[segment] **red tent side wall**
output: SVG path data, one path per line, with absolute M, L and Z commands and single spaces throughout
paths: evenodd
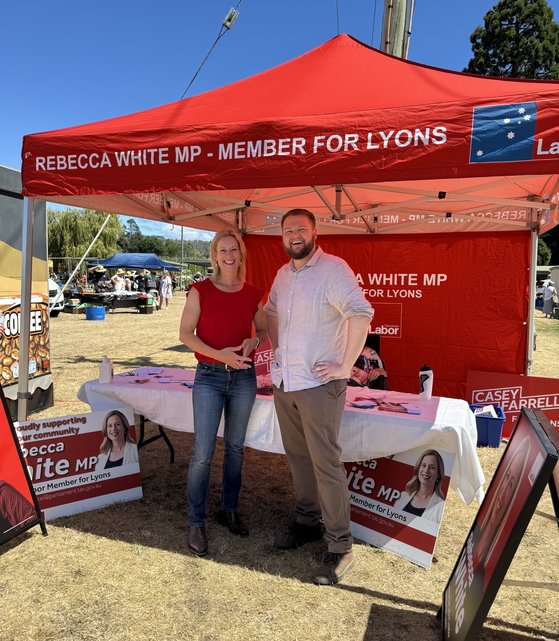
M 418 370 L 425 363 L 431 365 L 435 374 L 434 394 L 442 396 L 465 398 L 467 371 L 476 370 L 522 374 L 525 369 L 529 278 L 530 232 L 506 232 L 494 234 L 438 234 L 359 237 L 337 236 L 321 237 L 318 242 L 324 250 L 344 258 L 353 269 L 375 311 L 370 330 L 381 334 L 381 350 L 389 375 L 391 389 L 412 392 L 418 390 Z M 268 291 L 278 268 L 288 260 L 278 236 L 245 236 L 248 253 L 247 281 Z

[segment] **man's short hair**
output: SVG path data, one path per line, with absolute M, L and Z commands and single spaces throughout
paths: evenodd
M 282 218 L 281 223 L 282 231 L 284 226 L 284 222 L 288 217 L 298 215 L 302 215 L 307 217 L 310 221 L 313 229 L 317 228 L 316 227 L 316 219 L 313 213 L 306 209 L 299 208 L 295 208 L 288 211 L 284 214 Z

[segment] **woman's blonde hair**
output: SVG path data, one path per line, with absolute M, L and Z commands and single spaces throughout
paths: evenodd
M 109 454 L 112 447 L 112 442 L 108 436 L 107 429 L 108 431 L 108 421 L 113 416 L 119 417 L 123 425 L 124 431 L 125 442 L 135 443 L 130 434 L 130 427 L 127 419 L 123 413 L 117 410 L 113 410 L 108 413 L 104 420 L 102 428 L 102 433 L 103 439 L 100 448 L 100 453 Z
M 217 250 L 219 242 L 226 237 L 231 237 L 235 239 L 238 245 L 240 253 L 240 262 L 237 274 L 237 277 L 243 282 L 245 281 L 246 273 L 246 247 L 241 236 L 237 231 L 228 229 L 226 230 L 221 230 L 217 232 L 211 242 L 210 249 L 210 259 L 212 264 L 213 270 L 212 274 L 210 278 L 214 281 L 218 281 L 221 271 L 217 259 Z
M 444 499 L 441 488 L 441 485 L 445 475 L 444 462 L 439 452 L 433 449 L 429 449 L 424 451 L 417 460 L 414 466 L 414 475 L 406 485 L 405 490 L 408 494 L 413 494 L 418 491 L 420 486 L 419 477 L 419 471 L 423 458 L 428 455 L 432 456 L 436 459 L 438 468 L 436 482 L 435 481 L 434 491 L 439 497 Z

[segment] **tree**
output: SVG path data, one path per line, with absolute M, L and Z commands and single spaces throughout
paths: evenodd
M 48 248 L 49 256 L 56 257 L 81 257 L 85 252 L 99 230 L 107 215 L 106 212 L 76 209 L 55 210 L 49 209 L 47 214 L 48 234 Z M 90 255 L 103 258 L 109 256 L 118 251 L 118 241 L 123 233 L 123 227 L 116 215 L 111 215 L 109 221 L 98 239 L 90 250 Z
M 141 251 L 138 248 L 141 241 L 142 235 L 140 228 L 134 219 L 129 218 L 124 226 L 124 232 L 119 242 L 119 245 L 123 252 L 128 253 L 133 253 Z
M 542 266 L 546 266 L 550 264 L 551 254 L 551 250 L 543 239 L 539 237 L 538 242 L 538 255 L 537 264 Z
M 470 38 L 472 45 L 473 57 L 464 70 L 471 73 L 501 77 L 541 79 L 559 79 L 559 25 L 553 20 L 553 12 L 545 0 L 500 0 L 484 17 L 484 27 L 476 27 Z

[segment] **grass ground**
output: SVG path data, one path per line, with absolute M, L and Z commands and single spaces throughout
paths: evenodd
M 432 567 L 426 571 L 400 558 L 363 544 L 356 544 L 357 564 L 341 585 L 333 588 L 313 586 L 308 576 L 322 556 L 321 543 L 283 554 L 272 549 L 273 536 L 290 520 L 293 499 L 290 476 L 285 457 L 247 449 L 241 507 L 251 526 L 249 539 L 234 538 L 218 525 L 209 522 L 210 555 L 202 560 L 187 553 L 184 489 L 192 438 L 190 434 L 170 432 L 178 458 L 171 466 L 164 442 L 158 441 L 140 451 L 144 499 L 49 522 L 49 536 L 42 537 L 38 528 L 0 548 L 0 640 L 9 641 L 167 641 L 182 639 L 205 641 L 394 640 L 438 640 L 440 632 L 435 618 L 443 591 L 477 509 L 476 505 L 465 506 L 452 491 L 449 496 Z M 142 316 L 124 311 L 108 316 L 104 322 L 88 322 L 82 316 L 64 315 L 52 320 L 52 359 L 55 379 L 56 405 L 37 417 L 58 416 L 89 411 L 88 407 L 75 399 L 82 381 L 96 377 L 98 364 L 105 354 L 111 355 L 117 372 L 142 365 L 193 366 L 193 357 L 177 340 L 182 298 L 175 297 L 169 310 Z M 545 492 L 481 632 L 481 641 L 520 641 L 530 639 L 559 639 L 557 524 L 545 516 L 552 514 L 551 500 Z M 559 377 L 559 321 L 541 319 L 536 311 L 537 341 L 533 375 Z M 477 450 L 487 478 L 491 478 L 504 446 Z M 210 492 L 210 513 L 217 508 L 219 497 L 219 473 L 222 453 L 219 447 Z

